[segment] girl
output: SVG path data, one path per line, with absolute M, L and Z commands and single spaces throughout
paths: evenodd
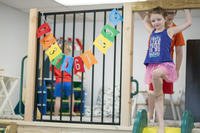
M 154 100 L 155 105 L 155 109 L 158 116 L 159 125 L 158 132 L 159 133 L 164 133 L 164 112 L 163 93 L 162 88 L 163 84 L 163 80 L 167 81 L 168 82 L 173 82 L 177 79 L 177 75 L 176 68 L 170 55 L 170 49 L 172 37 L 173 35 L 186 29 L 191 25 L 191 15 L 189 10 L 185 10 L 185 14 L 186 18 L 184 23 L 175 27 L 173 27 L 166 29 L 165 26 L 165 22 L 166 22 L 164 14 L 164 10 L 160 8 L 156 8 L 151 11 L 150 11 L 148 15 L 145 15 L 143 20 L 145 28 L 146 28 L 149 33 L 150 33 L 149 46 L 144 63 L 146 66 L 145 82 L 148 84 L 152 83 L 153 85 L 154 90 L 150 91 L 149 98 Z

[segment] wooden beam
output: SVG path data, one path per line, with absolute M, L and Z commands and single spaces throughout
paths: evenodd
M 162 0 L 163 2 L 163 6 L 161 6 L 165 9 L 187 9 L 185 8 L 190 9 L 196 9 L 200 8 L 200 0 L 165 0 L 167 1 Z
M 0 119 L 0 126 L 1 128 L 5 128 L 5 133 L 17 133 L 17 124 L 14 122 L 9 122 L 1 121 Z
M 150 10 L 151 9 L 162 5 L 162 1 L 160 0 L 152 0 L 152 1 L 138 2 L 136 2 L 132 3 L 132 10 L 135 11 L 141 11 Z
M 125 5 L 124 3 L 124 15 L 123 36 L 123 61 L 122 72 L 122 76 L 123 82 L 122 80 L 122 85 L 121 102 L 122 100 L 121 105 L 121 126 L 130 126 L 131 114 L 131 100 L 130 96 L 131 92 L 131 80 L 133 65 L 133 16 L 132 7 L 130 3 L 126 3 Z
M 161 7 L 165 9 L 186 9 L 184 8 L 191 9 L 195 9 L 200 8 L 200 0 L 148 0 L 146 1 L 140 2 L 136 2 L 132 3 L 132 10 L 135 11 L 142 11 L 149 10 L 156 7 Z
M 36 58 L 37 42 L 36 33 L 38 25 L 38 13 L 37 9 L 32 9 L 30 10 L 29 23 L 29 30 L 28 47 L 28 52 L 27 69 L 27 74 L 26 79 L 27 77 L 26 84 L 26 88 L 25 105 L 25 115 L 24 120 L 28 121 L 32 121 L 33 117 L 34 104 L 35 88 L 35 81 L 36 71 L 35 73 L 36 67 Z

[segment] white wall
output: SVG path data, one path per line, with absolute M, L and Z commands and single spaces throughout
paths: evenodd
M 27 55 L 28 37 L 28 14 L 24 13 L 13 8 L 12 8 L 0 3 L 0 19 L 1 17 L 0 24 L 0 36 L 1 40 L 0 47 L 1 45 L 0 60 L 0 68 L 4 68 L 6 74 L 14 76 L 20 76 L 20 67 L 22 58 L 26 55 Z
M 148 34 L 143 25 L 142 21 L 137 19 L 135 20 L 134 31 L 134 53 L 133 51 L 134 56 L 133 63 L 134 61 L 133 68 L 133 72 L 134 78 L 138 80 L 139 81 L 140 89 L 144 90 L 149 88 L 145 85 L 144 81 L 145 67 L 143 64 L 145 58 L 147 47 Z M 189 39 L 200 39 L 200 32 L 199 28 L 200 18 L 196 17 L 193 17 L 193 23 L 191 27 L 185 31 L 184 30 L 183 34 L 186 42 Z M 175 96 L 180 88 L 181 89 L 185 90 L 185 84 L 186 62 L 186 47 L 182 48 L 184 49 L 183 60 L 180 72 L 180 76 L 178 80 L 175 82 L 174 86 Z M 174 19 L 176 24 L 181 24 L 183 21 L 184 23 L 184 18 L 180 17 Z
M 0 68 L 2 68 L 5 70 L 5 74 L 10 76 L 19 77 L 20 77 L 21 61 L 24 56 L 27 55 L 28 37 L 28 14 L 24 13 L 13 8 L 7 6 L 1 3 L 0 4 L 0 19 L 1 17 L 0 24 L 0 50 L 1 48 L 0 57 Z M 12 96 L 12 101 L 13 105 L 16 105 L 19 93 L 19 83 L 16 89 L 15 87 L 15 90 Z

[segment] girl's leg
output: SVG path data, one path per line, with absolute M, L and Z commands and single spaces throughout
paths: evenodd
M 72 105 L 72 115 L 76 115 L 76 113 L 74 111 L 74 94 L 72 94 L 72 101 L 71 98 L 71 94 L 68 99 L 69 99 L 69 104 L 70 102 L 69 106 L 69 110 L 71 107 L 71 103 Z
M 61 98 L 60 97 L 56 97 L 55 99 L 54 112 L 55 110 L 54 115 L 57 116 L 58 116 L 60 109 Z
M 164 133 L 165 132 L 164 129 L 165 129 L 164 126 L 164 98 L 163 93 L 161 96 L 160 94 L 157 98 L 156 96 L 155 103 L 155 109 L 157 114 L 159 125 L 158 133 Z
M 151 95 L 152 91 L 149 95 L 148 93 L 148 100 L 147 98 L 148 102 L 147 100 L 148 108 L 148 120 L 150 121 L 153 117 L 154 110 L 155 104 L 155 97 Z
M 161 69 L 157 69 L 153 71 L 152 76 L 152 81 L 154 89 L 153 97 L 155 98 L 155 108 L 158 118 L 159 124 L 159 128 L 158 133 L 164 133 L 164 104 L 163 93 L 162 89 L 163 83 L 163 79 L 165 79 L 165 74 L 163 70 Z
M 157 69 L 153 71 L 152 76 L 152 82 L 154 90 L 153 93 L 154 96 L 158 96 L 163 93 L 162 89 L 163 85 L 163 79 L 165 76 L 164 71 L 161 69 Z

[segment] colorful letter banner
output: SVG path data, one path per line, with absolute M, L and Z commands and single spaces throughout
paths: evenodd
M 74 61 L 73 57 L 69 56 L 66 56 L 66 54 L 62 65 L 62 66 L 61 70 L 64 71 L 65 71 L 70 74 L 71 74 L 72 69 L 73 65 L 73 59 Z
M 60 68 L 63 63 L 65 55 L 62 53 L 60 54 L 53 59 L 51 63 L 52 63 L 52 65 L 56 66 L 57 69 L 61 69 Z
M 48 48 L 53 44 L 57 41 L 56 40 L 52 33 L 51 33 L 47 35 L 41 40 L 40 39 L 40 43 L 43 47 L 43 49 L 47 49 Z
M 108 48 L 112 46 L 112 43 L 106 38 L 102 35 L 100 34 L 95 40 L 93 44 L 104 54 L 106 54 L 106 53 L 108 49 Z
M 107 24 L 108 25 L 105 25 L 101 31 L 101 34 L 110 41 L 113 42 L 115 37 L 115 36 L 120 32 L 111 26 Z
M 83 54 L 80 55 L 80 56 L 82 59 L 88 70 L 89 69 L 91 68 L 93 64 L 97 64 L 97 61 L 95 57 L 90 50 L 85 51 Z
M 85 72 L 83 61 L 81 57 L 77 56 L 78 57 L 74 57 L 74 73 L 76 74 L 78 72 Z
M 91 51 L 92 50 L 86 50 L 85 52 L 78 56 L 74 57 L 65 55 L 62 51 L 57 42 L 56 43 L 56 38 L 54 37 L 52 33 L 50 33 L 51 29 L 48 24 L 49 23 L 44 23 L 38 28 L 37 32 L 37 36 L 38 38 L 44 35 L 45 35 L 40 41 L 41 46 L 42 44 L 43 49 L 49 58 L 51 64 L 62 71 L 66 71 L 67 73 L 71 74 L 73 68 L 75 74 L 78 72 L 85 72 L 84 65 L 89 69 L 93 66 L 91 65 L 97 64 L 97 60 Z M 98 49 L 98 50 L 104 54 L 106 54 L 108 49 L 112 46 L 112 43 L 119 32 L 118 30 L 111 26 L 107 24 L 102 28 L 101 33 L 95 40 L 93 43 Z M 120 13 L 115 9 L 114 9 L 110 12 L 109 17 L 109 19 L 114 26 L 118 24 L 118 23 L 122 21 L 122 17 Z M 77 37 L 75 40 L 76 41 L 79 48 L 73 49 L 74 50 L 83 50 L 83 46 L 81 42 Z M 72 38 L 68 38 L 68 43 L 72 43 Z
M 114 9 L 110 12 L 109 17 L 109 21 L 115 26 L 120 22 L 123 20 L 123 19 L 120 13 L 115 9 Z
M 48 24 L 49 23 L 45 23 L 43 24 L 38 28 L 37 33 L 37 38 L 38 38 L 47 33 L 51 31 L 51 29 Z
M 48 50 L 47 49 L 45 53 L 47 54 L 51 62 L 52 62 L 52 60 L 56 58 L 56 57 L 62 53 L 61 49 L 60 48 L 56 42 L 55 44 L 51 45 L 51 46 Z

